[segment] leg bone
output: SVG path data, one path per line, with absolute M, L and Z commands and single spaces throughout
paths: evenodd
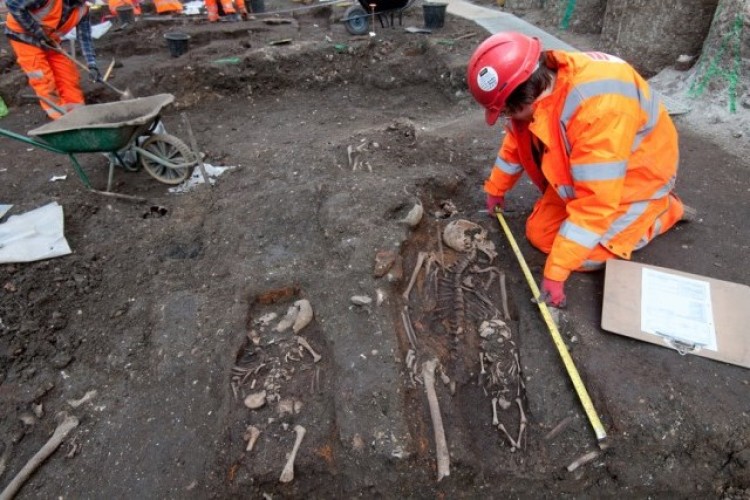
M 296 425 L 294 428 L 296 435 L 296 439 L 292 451 L 282 472 L 279 481 L 283 483 L 291 482 L 294 478 L 294 462 L 299 448 L 306 431 L 306 429 L 300 425 Z

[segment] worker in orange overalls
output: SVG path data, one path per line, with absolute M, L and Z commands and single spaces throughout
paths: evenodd
M 248 14 L 246 8 L 244 0 L 236 0 L 236 6 L 234 0 L 205 0 L 205 4 L 207 11 L 209 22 L 215 22 L 220 20 L 220 8 L 227 20 L 239 20 L 239 18 L 246 19 Z
M 550 306 L 563 307 L 566 301 L 564 284 L 572 272 L 601 269 L 607 259 L 616 257 L 629 259 L 631 254 L 671 228 L 680 220 L 692 220 L 696 212 L 683 204 L 673 191 L 678 167 L 678 138 L 676 130 L 664 106 L 645 80 L 628 64 L 616 57 L 601 53 L 575 53 L 551 50 L 542 52 L 540 40 L 518 33 L 506 32 L 493 35 L 480 44 L 470 59 L 467 72 L 468 85 L 473 96 L 485 109 L 486 122 L 492 126 L 501 114 L 509 119 L 507 131 L 490 174 L 484 185 L 489 214 L 504 208 L 506 194 L 525 172 L 542 193 L 527 221 L 526 235 L 532 245 L 548 254 L 541 287 L 542 297 Z
M 108 4 L 109 10 L 112 15 L 117 15 L 117 7 L 124 6 L 132 6 L 134 11 L 134 15 L 141 15 L 142 11 L 140 5 L 132 0 L 108 0 Z
M 59 52 L 61 37 L 75 28 L 78 42 L 87 63 L 91 80 L 100 80 L 101 76 L 97 65 L 91 37 L 91 29 L 88 16 L 88 8 L 84 0 L 9 0 L 5 3 L 9 11 L 6 21 L 5 33 L 16 56 L 17 62 L 27 76 L 29 82 L 38 97 L 46 99 L 65 111 L 84 104 L 84 97 L 80 85 L 80 77 L 78 69 L 74 62 Z M 40 98 L 40 104 L 50 118 L 55 119 L 62 114 Z
M 157 14 L 176 13 L 183 13 L 183 7 L 182 3 L 178 0 L 154 0 L 154 3 Z

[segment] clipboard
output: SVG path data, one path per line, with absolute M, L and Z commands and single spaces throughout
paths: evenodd
M 665 268 L 616 259 L 609 259 L 606 264 L 601 326 L 606 331 L 677 350 L 681 354 L 691 354 L 740 366 L 750 369 L 750 287 L 744 285 Z M 715 350 L 668 335 L 643 332 L 642 324 L 643 268 L 650 269 L 671 275 L 707 283 L 710 290 L 710 307 L 712 311 L 712 327 L 715 332 Z

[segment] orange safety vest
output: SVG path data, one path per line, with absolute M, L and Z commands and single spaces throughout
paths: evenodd
M 157 13 L 161 14 L 162 13 L 175 12 L 180 13 L 183 11 L 183 7 L 182 3 L 178 0 L 154 0 L 154 3 Z
M 48 0 L 48 2 L 39 8 L 31 12 L 40 24 L 44 30 L 54 41 L 59 42 L 63 36 L 77 26 L 80 21 L 88 12 L 88 5 L 84 3 L 73 10 L 67 20 L 62 21 L 63 4 L 62 0 Z M 8 13 L 6 20 L 6 27 L 12 31 L 18 33 L 26 33 L 25 29 L 21 26 L 11 13 Z
M 134 10 L 134 15 L 141 15 L 141 6 L 131 0 L 108 0 L 108 5 L 111 15 L 117 15 L 117 7 L 124 6 L 132 6 Z
M 596 246 L 600 245 L 619 257 L 629 259 L 632 252 L 643 244 L 643 238 L 654 223 L 669 207 L 669 194 L 673 189 L 678 166 L 678 139 L 676 130 L 664 106 L 643 78 L 629 65 L 616 57 L 601 53 L 574 53 L 548 51 L 548 64 L 558 70 L 553 92 L 534 103 L 533 122 L 511 121 L 491 173 L 484 185 L 486 193 L 503 197 L 525 170 L 542 192 L 548 186 L 554 188 L 566 205 L 567 217 L 554 240 L 543 274 L 549 279 L 563 281 L 575 270 L 581 267 Z M 541 170 L 535 161 L 532 149 L 532 133 L 541 143 Z

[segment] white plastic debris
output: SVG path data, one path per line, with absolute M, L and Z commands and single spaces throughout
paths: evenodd
M 199 168 L 195 168 L 192 175 L 182 183 L 175 187 L 167 189 L 171 193 L 185 193 L 191 191 L 195 186 L 206 183 L 205 182 Z M 215 179 L 228 170 L 236 168 L 235 166 L 214 166 L 208 163 L 204 163 L 205 170 L 211 184 L 215 184 Z
M 0 224 L 0 263 L 31 262 L 70 254 L 71 250 L 64 236 L 64 225 L 63 208 L 56 201 L 49 204 L 23 214 L 11 216 L 5 223 Z

